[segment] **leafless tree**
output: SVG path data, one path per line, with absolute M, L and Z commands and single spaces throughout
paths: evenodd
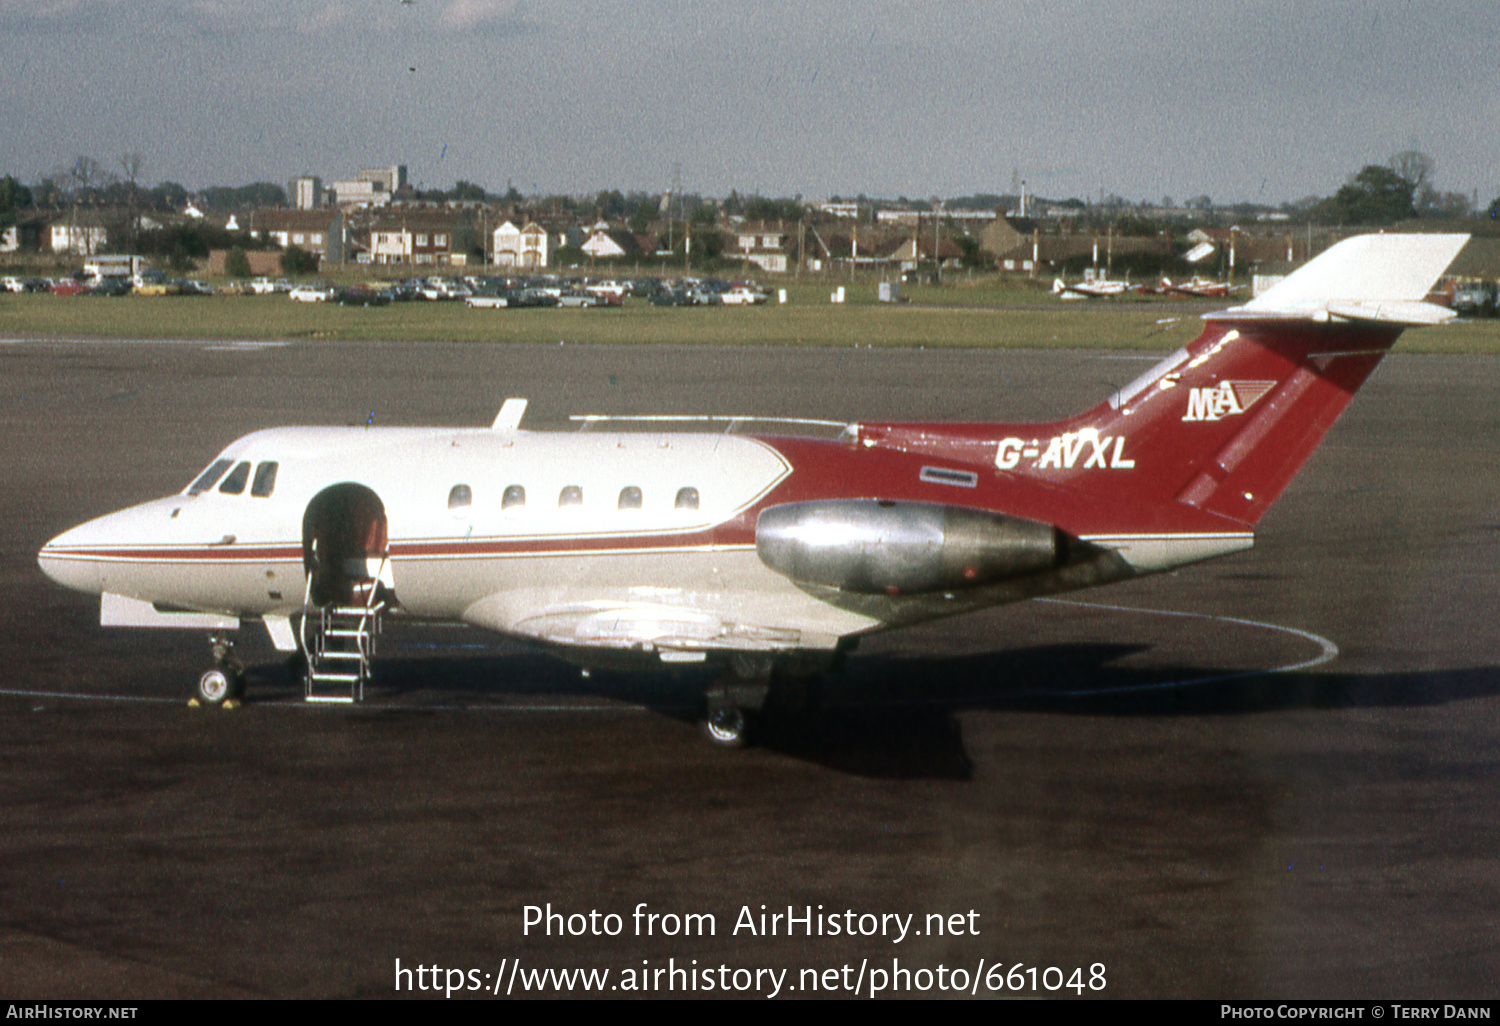
M 78 207 L 85 194 L 106 184 L 112 176 L 94 158 L 78 156 L 71 165 L 61 171 L 61 177 L 73 186 L 70 206 L 68 248 L 70 252 L 78 249 L 85 255 L 92 255 L 94 248 L 93 232 L 85 232 L 81 242 L 78 233 Z
M 140 220 L 138 209 L 138 181 L 144 166 L 144 159 L 139 152 L 130 152 L 119 156 L 119 164 L 124 179 L 128 186 L 129 220 L 129 251 L 133 254 L 137 252 L 137 246 Z
M 1429 185 L 1435 170 L 1435 164 L 1432 158 L 1426 154 L 1416 150 L 1406 150 L 1393 155 L 1388 162 L 1389 168 L 1405 181 L 1412 185 L 1415 190 L 1419 190 L 1425 185 Z
M 1412 186 L 1414 205 L 1418 211 L 1434 206 L 1437 198 L 1432 184 L 1436 164 L 1430 156 L 1420 151 L 1406 150 L 1393 155 L 1388 162 L 1389 168 L 1403 180 Z

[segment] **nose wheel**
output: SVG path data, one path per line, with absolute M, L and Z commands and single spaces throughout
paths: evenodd
M 230 702 L 237 702 L 242 698 L 244 690 L 244 677 L 243 666 L 233 655 L 234 639 L 221 635 L 213 635 L 209 640 L 216 665 L 201 675 L 195 690 L 195 700 L 200 704 L 218 707 Z

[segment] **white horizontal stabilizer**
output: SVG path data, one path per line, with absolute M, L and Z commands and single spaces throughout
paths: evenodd
M 1282 281 L 1244 305 L 1209 316 L 1215 319 L 1278 317 L 1369 320 L 1411 325 L 1440 323 L 1447 319 L 1423 300 L 1469 239 L 1467 234 L 1382 234 L 1353 237 L 1335 244 Z

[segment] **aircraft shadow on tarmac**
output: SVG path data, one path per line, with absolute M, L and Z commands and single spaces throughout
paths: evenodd
M 1295 710 L 1430 706 L 1500 694 L 1500 666 L 1422 672 L 1364 673 L 1284 672 L 1186 665 L 1120 666 L 1122 660 L 1151 650 L 1142 644 L 1040 645 L 954 657 L 855 656 L 838 672 L 823 675 L 804 688 L 773 689 L 755 735 L 756 746 L 838 770 L 877 778 L 966 780 L 973 769 L 963 743 L 959 714 L 976 711 L 1016 711 L 1068 715 L 1138 717 L 1231 716 Z M 702 694 L 714 677 L 707 671 L 636 673 L 597 671 L 585 678 L 575 668 L 550 656 L 522 649 L 513 653 L 469 658 L 430 656 L 381 660 L 369 698 L 408 707 L 503 704 L 558 707 L 600 700 L 632 704 L 685 722 L 702 714 Z M 300 684 L 278 664 L 251 669 L 252 697 L 294 698 Z

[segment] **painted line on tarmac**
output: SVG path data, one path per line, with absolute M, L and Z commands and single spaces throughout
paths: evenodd
M 1029 697 L 1090 697 L 1103 695 L 1183 688 L 1255 677 L 1294 672 L 1314 668 L 1336 659 L 1340 653 L 1336 643 L 1315 633 L 1281 625 L 1221 615 L 1150 609 L 1071 600 L 1042 598 L 1034 601 L 1081 608 L 1169 617 L 1206 620 L 1243 626 L 1296 636 L 1319 647 L 1319 654 L 1313 658 L 1276 667 L 1212 675 L 1184 680 L 1095 689 L 1027 691 L 1011 694 Z
M 102 701 L 171 703 L 182 703 L 184 699 L 161 697 L 72 693 L 16 689 L 0 689 L 0 696 L 9 696 L 39 698 L 75 699 Z
M 256 708 L 310 709 L 346 705 L 349 709 L 416 712 L 423 711 L 451 711 L 535 713 L 588 712 L 637 713 L 650 711 L 653 707 L 630 703 L 598 704 L 567 704 L 467 703 L 417 704 L 371 701 L 351 703 L 308 702 L 299 697 L 253 700 L 248 704 Z M 16 689 L 0 689 L 0 696 L 89 701 L 124 702 L 187 705 L 188 698 L 152 696 L 95 694 Z
M 175 345 L 197 346 L 208 350 L 231 351 L 252 351 L 271 348 L 279 348 L 297 345 L 299 340 L 255 340 L 187 339 L 39 338 L 8 338 L 0 338 L 0 345 L 27 345 L 47 347 L 113 345 Z

